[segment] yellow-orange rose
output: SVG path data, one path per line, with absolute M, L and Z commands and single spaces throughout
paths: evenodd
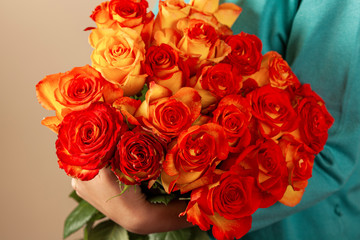
M 165 141 L 170 142 L 172 138 L 177 137 L 181 131 L 185 130 L 191 126 L 200 116 L 201 106 L 201 98 L 197 91 L 192 88 L 184 87 L 179 90 L 173 95 L 170 90 L 153 82 L 151 82 L 145 99 L 136 111 L 135 116 L 142 123 L 143 127 L 152 131 L 154 135 L 161 137 Z
M 224 59 L 231 50 L 231 47 L 227 45 L 224 41 L 220 39 L 216 28 L 210 23 L 205 20 L 197 19 L 183 18 L 177 22 L 177 29 L 166 29 L 163 31 L 158 31 L 154 33 L 155 44 L 158 45 L 164 43 L 169 45 L 179 52 L 180 56 L 187 61 L 190 68 L 190 75 L 194 76 L 202 64 L 218 63 Z
M 145 49 L 145 45 L 140 35 L 135 30 L 128 28 L 121 28 L 117 30 L 109 29 L 94 29 L 90 35 L 89 41 L 94 49 L 91 58 L 93 67 L 99 71 L 106 80 L 119 85 L 124 90 L 124 94 L 128 96 L 136 94 L 142 89 L 145 82 L 146 74 L 143 74 L 141 64 L 144 59 Z
M 89 65 L 86 65 L 82 67 L 75 67 L 70 71 L 63 73 L 48 75 L 36 85 L 37 98 L 44 108 L 51 110 L 55 110 L 56 114 L 56 117 L 48 117 L 43 120 L 42 124 L 57 132 L 58 130 L 58 126 L 62 120 L 69 112 L 82 110 L 90 106 L 91 103 L 101 101 L 111 104 L 118 98 L 122 97 L 123 93 L 122 89 L 111 83 L 106 81 L 101 75 L 101 74 Z

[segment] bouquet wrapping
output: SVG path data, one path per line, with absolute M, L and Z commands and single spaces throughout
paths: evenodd
M 55 111 L 55 116 L 47 117 L 41 122 L 59 135 L 55 145 L 59 166 L 70 176 L 84 181 L 93 179 L 103 167 L 111 168 L 121 182 L 127 185 L 143 185 L 150 191 L 161 188 L 161 193 L 170 196 L 169 201 L 174 198 L 189 198 L 187 209 L 180 215 L 186 215 L 188 221 L 205 231 L 212 229 L 212 233 L 216 239 L 229 239 L 240 238 L 251 229 L 252 215 L 257 209 L 269 207 L 278 202 L 292 207 L 299 203 L 311 176 L 315 157 L 324 147 L 333 119 L 326 109 L 324 101 L 306 84 L 301 84 L 287 63 L 279 53 L 273 51 L 262 54 L 262 42 L 257 36 L 246 33 L 233 34 L 231 27 L 241 12 L 240 7 L 230 3 L 219 4 L 216 0 L 193 0 L 188 4 L 180 0 L 165 0 L 159 2 L 159 12 L 157 16 L 147 9 L 149 4 L 144 0 L 110 0 L 97 6 L 91 16 L 97 26 L 86 28 L 90 31 L 89 42 L 93 49 L 91 56 L 92 64 L 74 68 L 68 72 L 48 75 L 36 85 L 37 98 L 44 108 Z

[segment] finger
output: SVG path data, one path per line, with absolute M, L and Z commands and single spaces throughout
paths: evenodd
M 76 190 L 77 184 L 77 179 L 73 178 L 72 177 L 71 185 L 72 187 L 76 192 L 77 188 Z

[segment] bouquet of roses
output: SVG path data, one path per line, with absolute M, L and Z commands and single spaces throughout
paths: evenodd
M 306 84 L 301 84 L 285 60 L 276 52 L 261 53 L 263 45 L 258 37 L 242 32 L 234 36 L 231 27 L 240 13 L 242 8 L 230 3 L 219 5 L 218 0 L 193 0 L 188 4 L 180 0 L 160 0 L 158 16 L 147 11 L 148 3 L 144 0 L 111 0 L 96 7 L 91 16 L 97 27 L 86 28 L 90 32 L 89 41 L 94 50 L 91 56 L 92 66 L 76 67 L 67 72 L 47 76 L 37 84 L 36 89 L 39 102 L 47 109 L 56 111 L 56 116 L 45 118 L 41 123 L 57 133 L 56 150 L 59 165 L 68 175 L 85 181 L 94 178 L 102 167 L 110 167 L 121 182 L 127 185 L 141 185 L 162 195 L 166 201 L 184 196 L 189 197 L 187 208 L 182 214 L 187 216 L 187 220 L 205 231 L 211 229 L 216 239 L 227 239 L 240 238 L 250 230 L 253 213 L 259 208 L 266 208 L 278 202 L 294 207 L 301 199 L 311 174 L 315 155 L 320 152 L 325 144 L 333 119 L 327 111 L 323 100 Z M 75 228 L 70 224 L 65 237 L 88 222 L 86 231 L 93 231 L 92 226 L 95 220 L 104 217 L 91 210 Z M 78 208 L 71 218 L 82 212 Z

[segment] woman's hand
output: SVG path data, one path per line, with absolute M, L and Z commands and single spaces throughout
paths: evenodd
M 78 195 L 92 205 L 109 218 L 131 232 L 141 234 L 145 234 L 175 230 L 192 226 L 186 221 L 185 217 L 179 217 L 179 214 L 185 210 L 187 202 L 181 201 L 174 201 L 167 205 L 159 204 L 152 204 L 147 201 L 145 196 L 141 191 L 140 187 L 131 186 L 123 193 L 119 195 L 122 191 L 117 178 L 108 168 L 103 168 L 95 178 L 89 181 L 72 180 L 72 186 Z

